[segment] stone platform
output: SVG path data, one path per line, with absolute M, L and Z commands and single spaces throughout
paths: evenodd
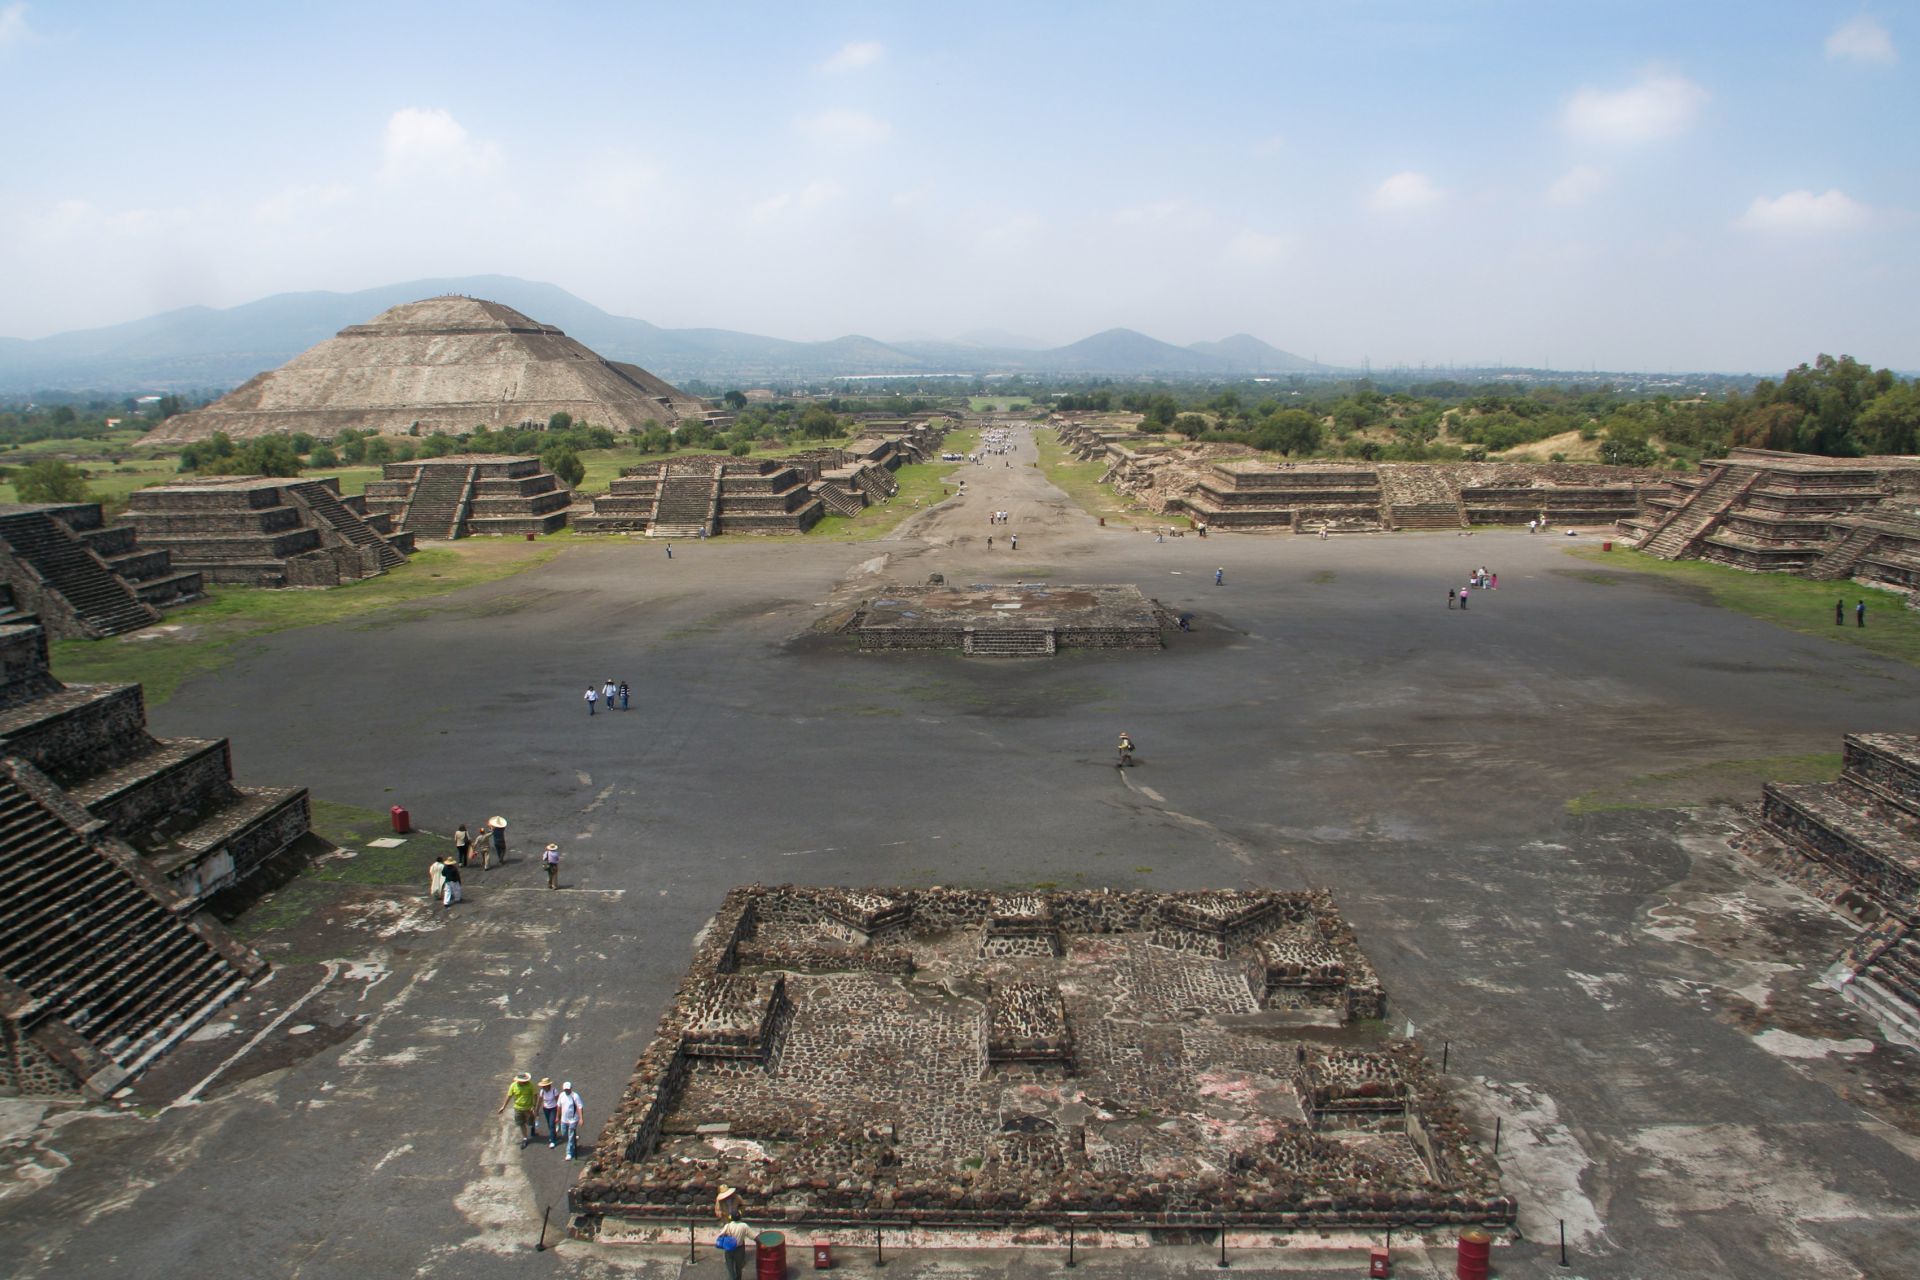
M 829 621 L 834 630 L 857 636 L 860 651 L 955 649 L 972 656 L 1048 656 L 1062 649 L 1162 649 L 1162 629 L 1174 623 L 1165 609 L 1130 585 L 979 584 L 960 586 L 932 583 L 918 586 L 891 585 Z
M 1496 1160 L 1473 1138 L 1418 1045 L 1381 1034 L 1384 993 L 1326 892 L 1010 892 L 750 886 L 730 892 L 570 1198 L 576 1235 L 636 1240 L 706 1218 L 720 1185 L 739 1187 L 755 1225 L 872 1227 L 978 1238 L 984 1229 L 1063 1224 L 1141 1234 L 1229 1224 L 1271 1230 L 1512 1224 L 1516 1202 L 1501 1194 Z

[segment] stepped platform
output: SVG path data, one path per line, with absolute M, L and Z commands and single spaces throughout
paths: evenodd
M 692 966 L 569 1196 L 573 1234 L 606 1242 L 675 1242 L 724 1183 L 789 1232 L 879 1226 L 937 1239 L 1072 1221 L 1143 1245 L 1162 1230 L 1227 1225 L 1284 1232 L 1514 1224 L 1517 1204 L 1501 1190 L 1498 1160 L 1472 1137 L 1448 1090 L 1416 1044 L 1353 1023 L 1384 1007 L 1377 977 L 1327 893 L 1020 892 L 897 888 L 858 891 L 896 914 L 882 946 L 844 924 L 846 889 L 754 886 L 732 890 L 698 944 Z M 1229 937 L 1227 952 L 1163 943 L 1194 933 Z
M 47 670 L 45 633 L 36 626 L 0 626 L 0 657 L 4 657 L 4 686 L 0 688 L 0 753 L 46 777 L 99 830 L 138 853 L 158 880 L 187 903 L 199 903 L 240 881 L 306 834 L 311 826 L 305 789 L 240 787 L 233 781 L 229 746 L 225 740 L 157 739 L 147 729 L 141 688 L 137 685 L 65 686 Z
M 130 496 L 127 515 L 145 546 L 165 549 L 176 563 L 196 571 L 210 581 L 264 587 L 328 586 L 381 574 L 404 563 L 412 548 L 412 537 L 389 535 L 340 495 L 337 477 L 305 480 L 244 476 L 210 478 L 139 490 Z
M 392 527 L 418 538 L 444 541 L 471 536 L 516 536 L 552 533 L 566 526 L 575 501 L 572 492 L 535 457 L 471 454 L 384 464 L 382 479 L 368 483 L 362 500 L 367 514 L 390 521 Z
M 0 504 L 0 584 L 14 613 L 32 616 L 58 638 L 98 638 L 134 630 L 158 620 L 164 609 L 203 598 L 203 574 L 173 562 L 166 547 L 140 543 L 135 525 L 106 525 L 99 503 L 75 504 Z
M 820 628 L 856 637 L 860 652 L 954 650 L 979 657 L 1041 657 L 1072 649 L 1164 649 L 1162 631 L 1174 621 L 1158 603 L 1128 585 L 985 584 L 962 587 L 931 584 L 923 586 L 891 585 L 820 623 Z
M 897 484 L 884 466 L 866 461 L 847 466 L 843 450 L 821 450 L 794 458 L 752 460 L 702 456 L 668 459 L 631 468 L 612 482 L 609 493 L 593 498 L 590 510 L 574 514 L 573 525 L 580 532 L 633 533 L 679 538 L 733 534 L 792 534 L 805 532 L 827 514 L 854 514 L 868 502 L 897 492 Z M 886 450 L 894 450 L 899 442 L 888 442 Z
M 1762 818 L 1765 828 L 1801 856 L 1817 862 L 1873 909 L 1910 924 L 1920 923 L 1920 735 L 1871 734 L 1846 737 L 1841 778 L 1833 784 L 1768 784 L 1763 791 Z

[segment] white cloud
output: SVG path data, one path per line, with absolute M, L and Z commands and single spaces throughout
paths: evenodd
M 255 218 L 261 222 L 282 223 L 291 221 L 305 211 L 343 204 L 353 197 L 352 188 L 340 183 L 323 184 L 291 187 L 268 196 L 255 203 L 252 211 Z
M 1433 205 L 1442 199 L 1442 192 L 1423 174 L 1409 171 L 1396 174 L 1383 181 L 1369 197 L 1369 206 L 1377 212 L 1395 212 L 1413 210 Z
M 776 193 L 752 205 L 746 215 L 746 221 L 755 225 L 765 225 L 774 222 L 790 211 L 812 210 L 837 200 L 845 193 L 837 183 L 825 179 L 812 182 L 797 192 L 787 191 Z
M 1604 170 L 1584 164 L 1576 166 L 1563 175 L 1550 186 L 1546 194 L 1547 201 L 1554 205 L 1569 206 L 1582 204 L 1608 186 L 1611 178 Z
M 497 146 L 477 140 L 445 109 L 408 107 L 394 112 L 386 126 L 384 139 L 385 163 L 382 176 L 392 179 L 420 176 L 446 178 L 482 176 L 497 169 L 500 158 Z
M 1899 58 L 1890 33 L 1873 18 L 1863 14 L 1845 23 L 1829 35 L 1825 43 L 1826 56 L 1830 59 L 1841 59 L 1876 65 L 1893 65 Z
M 1853 230 L 1865 225 L 1870 217 L 1870 209 L 1836 188 L 1818 196 L 1809 190 L 1802 189 L 1787 192 L 1777 197 L 1756 197 L 1735 224 L 1743 229 L 1767 232 L 1832 232 Z
M 866 68 L 879 62 L 884 57 L 884 46 L 876 41 L 860 41 L 847 43 L 820 65 L 820 70 L 830 74 L 842 73 Z
M 0 8 L 0 48 L 4 48 L 16 43 L 22 43 L 31 38 L 32 33 L 27 24 L 26 17 L 28 5 L 23 1 Z
M 1113 213 L 1112 218 L 1115 224 L 1122 227 L 1166 228 L 1197 228 L 1209 221 L 1205 212 L 1186 200 L 1175 197 L 1143 205 L 1119 210 Z
M 798 119 L 795 124 L 802 134 L 814 142 L 827 146 L 852 147 L 876 144 L 891 136 L 891 127 L 887 122 L 863 112 L 847 109 L 833 109 Z
M 1616 91 L 1581 88 L 1571 96 L 1561 116 L 1564 129 L 1579 140 L 1610 145 L 1631 145 L 1673 137 L 1689 127 L 1710 96 L 1704 88 L 1683 76 L 1649 69 L 1636 84 Z
M 1244 228 L 1231 238 L 1226 247 L 1226 257 L 1231 261 L 1242 265 L 1257 267 L 1272 265 L 1285 257 L 1290 247 L 1290 240 L 1283 235 L 1263 233 Z

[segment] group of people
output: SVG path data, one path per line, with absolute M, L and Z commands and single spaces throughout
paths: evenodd
M 989 524 L 1006 524 L 1010 522 L 1010 512 L 1002 510 L 990 513 Z
M 543 1077 L 536 1084 L 530 1072 L 522 1071 L 513 1076 L 496 1114 L 504 1112 L 511 1106 L 522 1150 L 539 1137 L 540 1121 L 545 1120 L 549 1149 L 564 1143 L 566 1160 L 577 1158 L 581 1126 L 585 1123 L 584 1103 L 570 1080 L 555 1086 L 551 1078 Z
M 1466 610 L 1471 592 L 1497 589 L 1497 574 L 1491 573 L 1484 567 L 1470 571 L 1467 584 L 1457 590 L 1450 588 L 1448 594 L 1448 608 Z
M 590 716 L 596 714 L 597 705 L 603 703 L 610 710 L 615 708 L 617 699 L 618 709 L 625 710 L 629 709 L 630 695 L 629 685 L 624 680 L 617 683 L 609 677 L 601 687 L 588 685 L 584 697 Z
M 454 832 L 454 853 L 443 857 L 437 856 L 430 861 L 428 875 L 429 897 L 446 909 L 464 900 L 462 870 L 477 865 L 482 871 L 494 864 L 504 865 L 507 861 L 506 820 L 497 814 L 480 824 L 477 834 L 462 822 Z

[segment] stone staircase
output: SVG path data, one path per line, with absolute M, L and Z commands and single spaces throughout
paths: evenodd
M 108 570 L 67 527 L 42 512 L 19 512 L 0 516 L 0 539 L 42 582 L 69 605 L 82 632 L 96 638 L 129 632 L 160 619 L 158 610 L 140 600 L 119 577 Z
M 135 1072 L 247 986 L 248 978 L 207 936 L 178 916 L 178 904 L 158 895 L 36 791 L 52 786 L 43 778 L 31 779 L 31 768 L 11 761 L 0 772 L 0 972 L 7 982 L 32 998 L 31 1008 L 14 1008 L 9 1018 L 21 1027 L 54 1018 L 125 1075 Z M 95 1062 L 75 1071 L 83 1082 L 100 1076 Z
M 859 515 L 866 505 L 863 494 L 857 494 L 827 481 L 815 481 L 809 488 L 811 493 L 818 498 L 829 512 L 836 515 L 849 517 Z
M 648 536 L 689 538 L 696 537 L 703 526 L 711 528 L 719 489 L 718 468 L 694 467 L 677 469 L 670 465 L 662 478 L 653 520 L 647 530 Z
M 405 563 L 405 556 L 357 514 L 346 506 L 328 486 L 317 482 L 307 481 L 288 485 L 288 491 L 306 504 L 310 510 L 349 543 L 360 548 L 373 548 L 383 569 L 391 569 Z
M 1034 629 L 969 630 L 964 637 L 963 652 L 969 656 L 998 657 L 1025 657 L 1052 656 L 1056 651 L 1056 639 L 1053 631 Z
M 1640 544 L 1639 549 L 1659 558 L 1673 560 L 1684 558 L 1709 534 L 1725 513 L 1761 479 L 1764 473 L 1752 467 L 1724 463 L 1709 481 L 1694 493 L 1691 498 L 1667 515 Z
M 1446 469 L 1434 467 L 1387 467 L 1379 469 L 1384 524 L 1391 529 L 1460 529 L 1468 526 L 1468 518 L 1457 485 L 1450 484 Z
M 422 537 L 452 540 L 462 536 L 465 511 L 469 502 L 475 474 L 474 467 L 426 465 L 420 469 L 400 525 Z

